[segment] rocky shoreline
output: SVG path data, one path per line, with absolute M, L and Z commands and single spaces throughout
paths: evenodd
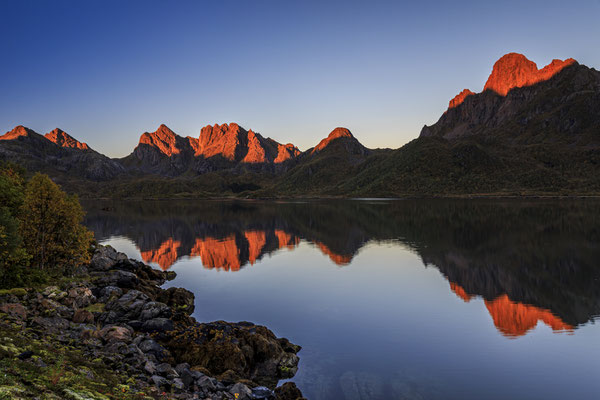
M 0 398 L 11 398 L 124 399 L 256 399 L 297 400 L 303 396 L 292 382 L 276 387 L 279 380 L 293 377 L 297 371 L 299 346 L 277 337 L 268 328 L 247 322 L 232 323 L 221 321 L 200 324 L 191 315 L 194 310 L 194 294 L 182 288 L 163 289 L 159 286 L 175 277 L 175 273 L 159 271 L 116 251 L 111 246 L 98 246 L 89 265 L 79 268 L 72 279 L 59 285 L 37 289 L 13 289 L 0 291 L 0 357 L 5 378 L 0 378 Z

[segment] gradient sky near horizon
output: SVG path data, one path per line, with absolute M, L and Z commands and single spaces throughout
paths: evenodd
M 163 122 L 180 135 L 198 137 L 201 126 L 232 121 L 283 143 L 292 142 L 303 150 L 314 146 L 336 126 L 346 126 L 366 147 L 398 147 L 418 136 L 423 125 L 435 123 L 452 97 L 465 88 L 480 92 L 496 60 L 511 51 L 523 53 L 541 68 L 555 58 L 573 58 L 590 67 L 600 68 L 599 35 L 600 0 L 578 1 L 472 1 L 369 2 L 341 1 L 54 1 L 0 0 L 0 75 L 0 133 L 22 124 L 44 134 L 57 126 L 97 150 L 114 158 L 130 154 L 143 131 L 154 131 Z

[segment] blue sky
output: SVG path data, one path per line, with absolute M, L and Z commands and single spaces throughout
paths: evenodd
M 447 106 L 448 101 L 463 88 L 481 91 L 494 62 L 504 54 L 513 51 L 522 53 L 542 67 L 555 58 L 573 58 L 590 67 L 599 68 L 600 0 L 580 1 L 531 1 L 477 2 L 275 1 L 54 1 L 0 0 L 0 132 L 8 131 L 20 123 L 44 134 L 57 126 L 113 158 L 131 153 L 143 131 L 153 131 L 163 122 L 180 135 L 197 137 L 202 126 L 233 121 L 281 142 L 292 142 L 304 150 L 313 146 L 337 126 L 347 126 L 366 147 L 399 147 L 419 135 L 422 125 L 435 123 Z

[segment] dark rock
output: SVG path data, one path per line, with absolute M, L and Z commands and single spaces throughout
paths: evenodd
M 177 372 L 172 368 L 170 364 L 166 363 L 162 363 L 157 366 L 156 367 L 156 371 L 159 375 L 167 377 L 168 379 L 172 379 L 177 377 L 179 376 Z
M 167 390 L 170 386 L 170 385 L 169 381 L 165 378 L 161 376 L 155 375 L 154 374 L 151 378 L 152 381 L 155 386 L 159 388 L 167 388 Z
M 142 321 L 138 320 L 131 320 L 133 321 L 129 321 L 128 324 L 130 326 L 135 330 L 137 331 L 141 330 L 143 323 Z
M 186 369 L 181 371 L 177 371 L 182 381 L 186 387 L 190 387 L 196 380 L 197 379 L 195 375 L 188 369 Z M 198 378 L 200 377 L 199 375 Z
M 172 287 L 165 290 L 161 291 L 157 297 L 157 300 L 164 303 L 173 309 L 174 312 L 182 312 L 188 315 L 192 314 L 195 308 L 194 301 L 194 294 L 186 289 Z
M 141 331 L 150 333 L 155 332 L 166 333 L 164 332 L 173 331 L 174 327 L 173 321 L 167 318 L 155 318 L 144 322 L 141 328 Z
M 94 314 L 89 311 L 80 309 L 80 310 L 75 311 L 75 312 L 73 316 L 73 322 L 78 323 L 93 323 L 94 321 Z
M 185 388 L 185 386 L 183 382 L 180 378 L 174 378 L 172 381 L 172 385 L 176 390 L 180 392 L 184 390 Z
M 20 320 L 25 320 L 27 316 L 27 311 L 25 307 L 19 303 L 5 303 L 0 305 L 0 311 Z
M 229 393 L 235 396 L 235 399 L 244 400 L 248 400 L 252 399 L 252 390 L 242 383 L 237 382 L 239 383 L 234 384 L 229 390 Z
M 114 286 L 106 286 L 101 289 L 99 295 L 98 301 L 102 303 L 106 303 L 112 300 L 117 299 L 123 295 L 123 291 L 121 288 Z
M 209 376 L 203 376 L 197 380 L 196 383 L 197 386 L 206 392 L 211 392 L 216 390 L 216 379 L 208 377 Z
M 75 308 L 82 308 L 86 307 L 92 303 L 96 302 L 96 297 L 92 293 L 90 289 L 86 287 L 77 287 L 69 290 L 68 293 L 68 299 L 71 306 Z
M 53 333 L 62 332 L 69 328 L 69 321 L 63 318 L 57 317 L 43 318 L 45 317 L 35 317 L 32 321 L 34 325 L 38 325 L 48 332 Z
M 177 372 L 177 373 L 181 375 L 182 372 L 185 371 L 190 371 L 190 365 L 186 363 L 181 363 L 176 365 L 175 369 Z
M 138 319 L 146 303 L 151 302 L 148 296 L 137 290 L 129 290 L 129 291 L 119 298 L 119 299 L 108 302 L 105 308 L 105 310 L 115 312 L 117 320 L 125 322 L 130 320 L 134 320 Z
M 132 332 L 129 328 L 121 326 L 107 326 L 98 331 L 98 336 L 107 342 L 113 342 L 117 341 L 122 342 L 130 342 L 132 339 Z
M 108 344 L 104 349 L 105 352 L 110 353 L 124 355 L 129 355 L 131 354 L 131 350 L 124 342 L 118 341 L 113 341 Z
M 265 386 L 274 387 L 278 380 L 292 377 L 296 372 L 299 359 L 295 352 L 301 347 L 291 345 L 287 340 L 280 342 L 271 331 L 264 327 L 248 323 L 228 323 L 220 321 L 211 323 L 205 323 L 178 329 L 168 334 L 170 339 L 163 341 L 173 354 L 176 360 L 207 369 L 211 375 L 236 382 L 241 378 L 248 379 Z M 229 370 L 230 377 L 222 375 Z M 287 350 L 282 347 L 282 342 Z
M 151 339 L 146 339 L 139 344 L 139 349 L 144 353 L 151 354 L 155 356 L 157 360 L 164 360 L 170 356 L 170 352 L 163 347 L 155 341 Z
M 275 392 L 268 388 L 263 386 L 259 386 L 252 389 L 251 399 L 264 400 L 271 400 L 275 398 Z
M 119 254 L 115 249 L 110 246 L 99 246 L 94 254 L 90 263 L 90 269 L 102 271 L 108 271 L 117 263 L 119 258 Z
M 146 303 L 143 307 L 139 317 L 140 321 L 144 321 L 156 318 L 170 318 L 172 314 L 170 308 L 165 304 L 161 302 L 153 301 Z
M 286 382 L 281 386 L 276 388 L 274 392 L 275 392 L 275 400 L 295 400 L 304 399 L 300 390 L 296 387 L 295 383 L 291 382 Z
M 144 370 L 149 374 L 152 375 L 156 374 L 156 365 L 151 361 L 147 361 L 144 366 Z

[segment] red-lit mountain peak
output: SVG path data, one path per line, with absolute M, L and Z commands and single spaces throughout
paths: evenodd
M 140 138 L 139 143 L 151 146 L 157 148 L 160 152 L 169 156 L 180 153 L 181 150 L 177 142 L 183 139 L 162 123 L 157 130 L 151 133 L 147 132 L 143 133 Z
M 337 127 L 327 137 L 320 141 L 318 145 L 312 150 L 312 154 L 313 153 L 320 151 L 324 149 L 333 141 L 340 138 L 349 138 L 354 139 L 354 138 L 350 131 L 346 128 L 341 127 Z
M 469 89 L 465 89 L 462 91 L 452 99 L 450 100 L 449 105 L 449 109 L 456 107 L 462 103 L 465 99 L 467 97 L 471 95 L 476 94 Z
M 494 65 L 491 73 L 484 87 L 484 91 L 490 89 L 501 95 L 505 96 L 511 89 L 519 87 L 529 86 L 549 79 L 564 68 L 576 62 L 575 60 L 571 58 L 563 61 L 555 59 L 548 65 L 540 70 L 538 70 L 536 63 L 532 62 L 523 55 L 518 53 L 509 53 L 500 58 Z
M 56 128 L 45 135 L 46 139 L 47 139 L 61 147 L 70 148 L 74 148 L 82 150 L 88 150 L 91 148 L 85 143 L 80 142 L 65 132 L 58 128 Z
M 10 131 L 6 132 L 4 135 L 0 136 L 0 140 L 12 140 L 16 139 L 20 137 L 25 137 L 29 136 L 33 134 L 37 134 L 36 132 L 32 130 L 21 125 L 18 125 Z

